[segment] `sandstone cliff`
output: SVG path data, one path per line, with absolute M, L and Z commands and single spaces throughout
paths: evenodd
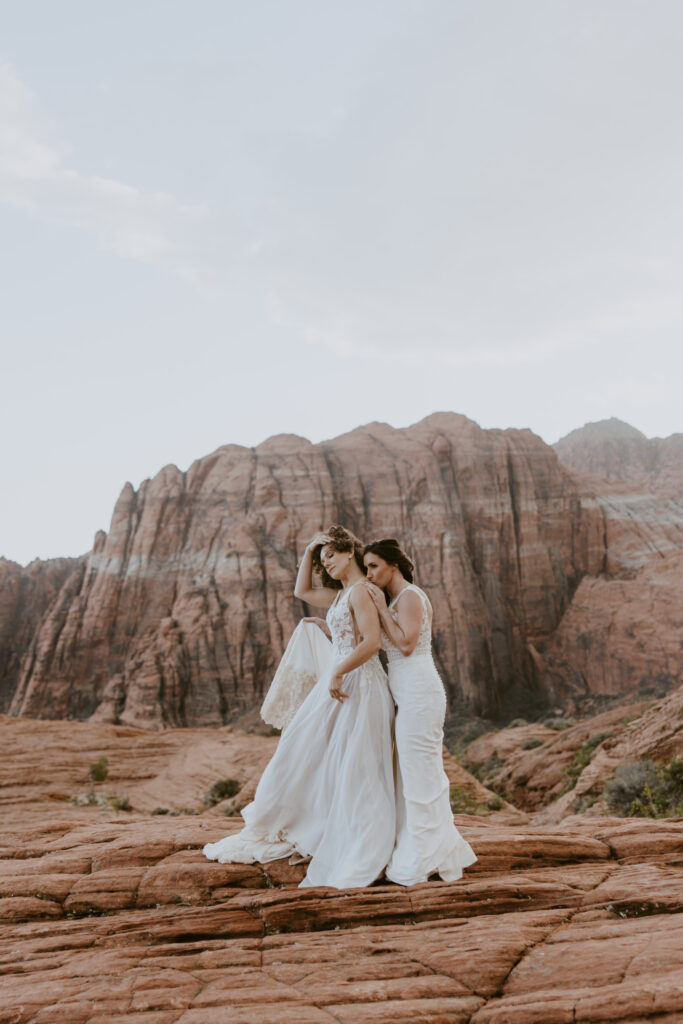
M 127 483 L 117 503 L 108 535 L 98 534 L 92 553 L 70 576 L 27 647 L 11 705 L 11 714 L 58 718 L 85 718 L 157 728 L 172 726 L 217 726 L 260 703 L 290 632 L 306 609 L 291 596 L 297 560 L 313 531 L 334 521 L 345 523 L 365 539 L 397 534 L 415 558 L 419 580 L 435 604 L 435 654 L 454 709 L 463 701 L 489 717 L 502 717 L 596 688 L 610 692 L 681 679 L 674 652 L 681 637 L 680 614 L 667 612 L 670 635 L 661 658 L 657 653 L 660 636 L 642 653 L 639 623 L 652 612 L 653 591 L 677 601 L 676 581 L 662 589 L 656 567 L 683 548 L 683 504 L 631 493 L 597 494 L 582 476 L 564 469 L 553 450 L 528 430 L 483 430 L 461 415 L 441 413 L 403 430 L 375 423 L 317 445 L 289 434 L 275 437 L 252 449 L 229 445 L 194 463 L 186 473 L 170 465 L 136 491 Z M 617 601 L 621 620 L 618 631 L 600 629 L 600 610 Z M 646 568 L 643 575 L 619 591 L 603 589 Z
M 452 700 L 464 700 L 490 714 L 541 699 L 536 669 L 528 644 L 553 634 L 583 574 L 598 572 L 605 559 L 602 518 L 598 509 L 582 507 L 578 488 L 549 447 L 529 431 L 485 431 L 462 416 L 439 413 L 404 431 L 377 423 L 316 446 L 297 436 L 276 436 L 253 450 L 229 445 L 193 464 L 186 474 L 169 465 L 136 492 L 127 484 L 117 502 L 108 536 L 100 535 L 81 573 L 71 576 L 68 596 L 56 603 L 31 644 L 11 708 L 12 714 L 100 719 L 149 726 L 221 724 L 261 699 L 290 631 L 305 609 L 291 595 L 298 557 L 316 528 L 341 521 L 366 538 L 398 534 L 415 557 L 420 581 L 434 602 L 436 656 Z
M 0 556 L 0 713 L 7 711 L 18 683 L 22 659 L 30 645 L 45 613 L 55 603 L 65 581 L 81 565 L 81 559 L 61 558 L 44 561 L 36 559 L 25 568 Z
M 648 438 L 635 428 L 614 417 L 608 420 L 587 424 L 559 440 L 554 447 L 563 464 L 572 470 L 595 475 L 614 485 L 635 485 L 637 490 L 683 500 L 683 434 L 677 433 L 665 438 Z

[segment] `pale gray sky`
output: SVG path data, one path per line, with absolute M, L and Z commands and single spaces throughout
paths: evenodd
M 254 445 L 275 432 L 296 432 L 317 441 L 376 419 L 401 427 L 443 408 L 466 414 L 485 427 L 530 427 L 550 442 L 586 421 L 617 415 L 652 436 L 681 430 L 683 295 L 682 5 L 679 0 L 278 0 L 59 0 L 0 1 L 0 180 L 3 493 L 0 509 L 0 553 L 19 561 L 85 552 L 97 528 L 108 528 L 113 503 L 127 478 L 135 485 L 170 461 L 182 467 L 226 442 Z

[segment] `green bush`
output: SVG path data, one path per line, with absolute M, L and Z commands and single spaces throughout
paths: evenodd
M 109 799 L 109 803 L 112 808 L 116 810 L 129 812 L 133 809 L 128 797 L 119 797 L 115 796 L 110 798 Z
M 525 719 L 521 718 L 514 719 L 505 726 L 505 728 L 517 728 L 525 726 L 529 724 Z
M 529 750 L 534 749 L 543 745 L 545 741 L 538 737 L 530 737 L 525 739 L 521 745 L 521 750 Z
M 108 761 L 107 757 L 101 757 L 98 761 L 90 765 L 89 772 L 90 779 L 92 783 L 97 783 L 105 781 L 108 775 Z
M 543 725 L 556 731 L 561 731 L 570 727 L 575 723 L 573 719 L 556 718 L 547 718 L 542 721 Z
M 598 746 L 606 739 L 611 738 L 614 732 L 608 731 L 595 734 L 586 740 L 583 746 L 593 751 Z
M 203 798 L 203 802 L 207 807 L 211 807 L 224 800 L 235 796 L 241 790 L 241 783 L 237 780 L 231 778 L 217 781 Z
M 500 796 L 495 795 L 487 800 L 486 806 L 488 809 L 493 811 L 500 810 L 503 806 L 503 801 Z
M 496 775 L 503 766 L 504 762 L 499 757 L 497 750 L 494 750 L 488 759 L 484 763 L 474 762 L 467 763 L 467 769 L 473 776 L 490 788 L 490 780 L 492 776 Z
M 565 775 L 568 783 L 564 792 L 574 788 L 578 778 L 591 760 L 597 747 L 602 743 L 604 739 L 608 738 L 613 734 L 610 732 L 603 732 L 594 735 L 586 739 L 580 748 L 575 751 L 571 762 L 569 766 L 565 771 Z
M 649 760 L 645 760 L 618 766 L 613 779 L 607 782 L 603 791 L 611 810 L 621 816 L 632 816 L 658 818 L 683 816 L 683 758 L 673 757 L 669 764 L 659 764 Z
M 475 815 L 481 813 L 482 809 L 478 803 L 471 789 L 463 786 L 453 785 L 450 789 L 450 797 L 451 807 L 454 813 Z

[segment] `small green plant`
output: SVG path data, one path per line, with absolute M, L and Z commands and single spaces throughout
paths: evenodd
M 525 719 L 521 718 L 515 718 L 507 724 L 505 728 L 513 729 L 523 727 L 529 724 Z
M 596 749 L 604 740 L 612 737 L 613 732 L 609 731 L 606 731 L 595 734 L 587 739 L 584 744 L 584 746 L 591 750 Z
M 486 815 L 491 811 L 498 810 L 503 807 L 503 800 L 498 796 L 490 797 L 485 804 L 479 804 L 471 786 L 452 785 L 450 791 L 451 810 L 456 814 L 479 815 Z
M 575 751 L 571 762 L 565 773 L 567 784 L 564 791 L 566 792 L 574 788 L 579 777 L 585 768 L 590 762 L 598 746 L 606 739 L 612 736 L 612 732 L 601 732 L 593 735 L 585 740 L 581 747 Z
M 573 719 L 557 718 L 550 717 L 552 718 L 547 718 L 542 721 L 543 725 L 556 731 L 562 731 L 570 727 L 575 724 Z
M 97 761 L 90 765 L 89 771 L 90 785 L 90 794 L 94 797 L 94 787 L 95 783 L 100 783 L 105 781 L 108 775 L 108 761 L 107 757 L 100 757 Z
M 241 783 L 237 780 L 231 778 L 217 781 L 203 798 L 203 802 L 207 807 L 211 807 L 224 800 L 235 796 L 241 790 Z
M 282 731 L 281 729 L 273 726 L 272 725 L 268 733 L 269 736 L 280 736 Z
M 530 737 L 525 739 L 521 745 L 521 750 L 528 750 L 535 749 L 543 745 L 544 745 L 544 740 L 538 737 Z
M 476 815 L 482 811 L 472 791 L 469 787 L 455 785 L 450 787 L 450 797 L 451 807 L 454 813 Z
M 109 799 L 109 803 L 112 808 L 116 810 L 129 812 L 133 810 L 128 797 L 120 797 L 114 796 Z
M 157 807 L 152 810 L 152 815 L 166 815 L 170 813 L 169 808 L 161 807 Z
M 683 758 L 673 757 L 668 764 L 660 764 L 647 760 L 621 765 L 617 768 L 614 778 L 606 783 L 603 791 L 611 810 L 622 816 L 632 816 L 658 818 L 683 816 Z

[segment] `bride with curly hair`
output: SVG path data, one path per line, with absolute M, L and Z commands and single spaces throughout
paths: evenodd
M 242 810 L 245 828 L 203 848 L 206 857 L 220 862 L 263 863 L 293 855 L 310 860 L 302 886 L 322 885 L 343 888 L 369 885 L 381 876 L 392 855 L 396 831 L 396 820 L 392 749 L 394 709 L 386 675 L 377 656 L 381 645 L 379 614 L 367 589 L 362 544 L 349 530 L 335 525 L 309 542 L 300 565 L 294 591 L 296 598 L 327 611 L 326 623 L 332 638 L 332 659 L 281 735 L 277 750 L 260 779 L 253 802 Z M 322 586 L 314 586 L 314 573 L 319 576 Z

